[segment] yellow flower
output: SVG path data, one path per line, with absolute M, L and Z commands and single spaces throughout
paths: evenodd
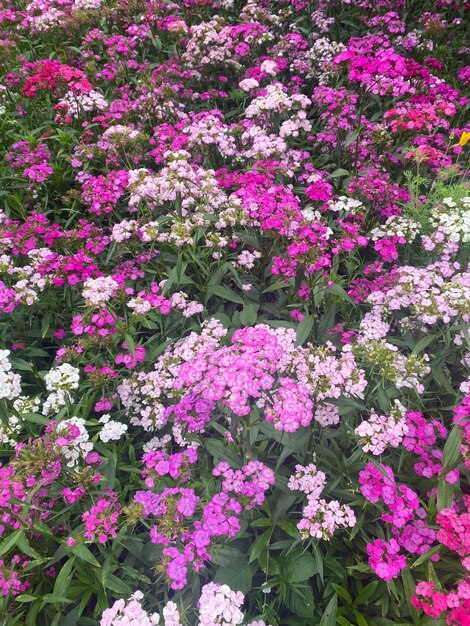
M 459 145 L 463 147 L 464 146 L 467 144 L 470 139 L 470 132 L 463 132 L 459 140 Z

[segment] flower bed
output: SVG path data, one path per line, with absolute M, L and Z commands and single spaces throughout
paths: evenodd
M 5 626 L 307 626 L 470 625 L 470 274 L 468 270 L 470 219 L 468 93 L 468 0 L 340 0 L 176 0 L 4 0 L 0 4 L 0 140 L 3 147 L 0 210 L 0 623 Z

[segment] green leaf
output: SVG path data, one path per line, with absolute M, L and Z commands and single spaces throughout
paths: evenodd
M 129 334 L 125 334 L 125 340 L 127 347 L 127 348 L 133 357 L 135 357 L 135 343 L 133 337 Z
M 9 550 L 15 546 L 17 542 L 24 533 L 23 529 L 18 529 L 11 534 L 7 539 L 3 540 L 0 544 L 0 556 L 6 554 Z
M 82 610 L 80 606 L 76 606 L 64 617 L 61 616 L 60 626 L 76 626 L 78 618 L 81 616 Z
M 16 602 L 27 603 L 32 602 L 38 599 L 37 597 L 29 594 L 22 594 L 18 596 L 15 599 Z
M 350 133 L 349 133 L 345 140 L 343 144 L 343 148 L 347 147 L 358 139 L 360 132 L 358 131 L 354 131 Z
M 259 307 L 255 305 L 251 304 L 245 304 L 244 308 L 240 313 L 240 322 L 245 326 L 251 326 L 255 324 L 257 320 L 257 312 Z
M 286 599 L 287 606 L 293 613 L 299 617 L 307 619 L 311 623 L 314 611 L 315 601 L 312 590 L 310 586 L 305 586 L 298 588 L 296 587 L 289 589 Z
M 448 392 L 452 394 L 454 393 L 451 383 L 440 367 L 431 367 L 432 376 L 434 380 L 438 382 L 440 386 L 441 386 Z
M 410 601 L 411 597 L 415 594 L 416 588 L 415 582 L 410 572 L 405 568 L 401 573 L 401 578 L 403 582 L 403 586 L 407 603 L 410 608 L 410 613 L 414 624 L 420 624 L 418 613 L 411 604 Z
M 334 589 L 339 596 L 345 600 L 348 604 L 352 604 L 353 601 L 351 596 L 348 591 L 348 590 L 341 586 L 334 583 L 331 583 L 332 588 Z
M 353 609 L 354 615 L 356 619 L 357 623 L 358 626 L 369 626 L 367 621 L 362 614 L 357 611 L 357 609 Z
M 280 528 L 290 536 L 295 539 L 298 539 L 300 535 L 299 531 L 294 523 L 284 519 L 278 521 L 277 524 Z
M 246 565 L 245 567 L 235 567 L 231 566 L 225 567 L 219 567 L 216 573 L 214 580 L 222 584 L 227 584 L 230 588 L 241 592 L 245 594 L 251 591 L 253 575 L 250 566 Z
M 318 570 L 318 573 L 322 583 L 324 582 L 324 573 L 323 558 L 320 550 L 319 549 L 317 544 L 313 543 L 312 547 L 313 553 Z
M 414 563 L 410 566 L 410 569 L 413 569 L 417 567 L 428 560 L 429 559 L 434 555 L 439 553 L 441 549 L 441 545 L 439 545 L 432 548 L 418 557 Z
M 71 557 L 61 568 L 55 582 L 53 592 L 56 595 L 60 596 L 64 596 L 70 584 L 71 579 L 72 575 L 71 575 L 75 557 Z
M 249 563 L 251 563 L 257 559 L 262 553 L 266 551 L 268 545 L 272 534 L 272 529 L 270 528 L 264 532 L 256 538 L 254 542 L 250 552 Z
M 461 430 L 459 426 L 455 425 L 452 429 L 444 446 L 442 463 L 443 467 L 441 473 L 443 475 L 447 474 L 447 472 L 455 467 L 461 456 Z
M 378 585 L 378 581 L 373 581 L 366 586 L 357 596 L 354 601 L 354 604 L 358 606 L 367 602 L 371 598 L 375 591 Z
M 207 296 L 216 296 L 220 298 L 224 301 L 225 300 L 239 304 L 243 304 L 242 298 L 234 291 L 230 288 L 218 285 L 210 285 L 207 291 Z
M 41 336 L 44 340 L 48 332 L 50 326 L 51 320 L 52 322 L 53 317 L 51 313 L 47 313 L 43 316 L 41 326 Z
M 337 604 L 337 594 L 335 593 L 330 600 L 320 621 L 318 626 L 336 626 Z
M 318 573 L 318 568 L 315 560 L 309 553 L 300 554 L 296 553 L 292 553 L 287 563 L 281 563 L 281 576 L 289 583 L 302 582 L 308 580 L 316 574 Z
M 73 601 L 69 599 L 55 594 L 47 594 L 42 597 L 42 601 L 45 603 L 62 604 L 69 604 Z
M 88 548 L 84 544 L 80 543 L 71 547 L 72 553 L 80 559 L 94 566 L 95 567 L 100 568 L 101 566 Z
M 338 168 L 330 174 L 329 178 L 336 178 L 342 176 L 349 176 L 349 171 L 342 168 Z
M 424 337 L 419 341 L 417 343 L 414 347 L 412 351 L 413 354 L 417 354 L 423 350 L 431 344 L 435 339 L 435 335 L 427 335 Z
M 121 596 L 128 596 L 132 593 L 129 587 L 116 576 L 109 573 L 103 577 L 102 583 L 104 587 L 113 591 Z
M 311 315 L 306 315 L 299 324 L 297 330 L 296 345 L 302 345 L 306 341 L 309 336 L 312 329 L 315 321 L 315 317 Z
M 19 369 L 17 370 L 28 371 L 32 371 L 33 368 L 29 362 L 23 359 L 16 357 L 10 357 L 9 359 L 12 366 L 14 370 Z
M 452 506 L 453 498 L 453 489 L 451 484 L 444 480 L 445 479 L 440 478 L 438 483 L 437 506 L 439 511 L 443 509 L 449 508 Z
M 349 303 L 354 304 L 354 302 L 347 293 L 340 285 L 334 284 L 326 289 L 326 291 L 335 295 L 339 297 L 341 300 Z

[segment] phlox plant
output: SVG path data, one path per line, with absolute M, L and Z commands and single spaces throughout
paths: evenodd
M 0 626 L 341 626 L 470 625 L 470 277 L 469 266 L 470 216 L 468 90 L 468 0 L 278 0 L 0 0 L 0 278 Z

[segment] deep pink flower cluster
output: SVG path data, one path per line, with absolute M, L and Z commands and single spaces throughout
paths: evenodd
M 209 422 L 216 405 L 214 401 L 207 400 L 194 394 L 186 394 L 178 404 L 169 406 L 165 411 L 165 421 L 171 418 L 174 424 L 182 427 L 184 431 L 189 433 L 201 431 L 204 431 L 206 426 Z
M 378 577 L 388 582 L 397 577 L 401 571 L 406 565 L 406 557 L 400 553 L 400 547 L 396 540 L 392 539 L 388 542 L 381 539 L 376 539 L 371 543 L 367 544 L 367 552 L 369 559 L 369 565 L 374 570 Z
M 412 605 L 417 609 L 421 610 L 427 615 L 435 619 L 440 619 L 445 611 L 446 624 L 450 626 L 470 626 L 470 577 L 466 577 L 466 579 L 458 582 L 454 591 L 447 592 L 442 590 L 436 589 L 435 582 L 420 582 L 416 587 L 416 595 L 411 598 Z
M 466 395 L 463 399 L 461 404 L 454 408 L 454 423 L 458 424 L 461 428 L 462 436 L 462 444 L 461 451 L 466 468 L 470 470 L 470 395 Z
M 21 574 L 13 568 L 17 567 L 20 569 L 26 566 L 29 561 L 15 554 L 10 560 L 9 563 L 3 560 L 0 560 L 0 591 L 1 595 L 6 596 L 10 595 L 16 596 L 23 592 L 32 585 L 29 581 L 21 579 Z
M 442 448 L 436 445 L 439 439 L 446 439 L 448 431 L 439 421 L 434 419 L 426 420 L 421 413 L 415 411 L 411 411 L 406 414 L 406 423 L 408 430 L 402 442 L 405 449 L 419 456 L 420 460 L 414 464 L 414 468 L 417 474 L 426 478 L 431 478 L 435 475 L 440 474 L 442 467 Z M 458 470 L 452 470 L 446 476 L 446 480 L 450 483 L 455 483 L 459 475 Z
M 420 582 L 416 588 L 416 595 L 410 599 L 414 607 L 421 610 L 426 614 L 438 620 L 445 613 L 446 623 L 451 626 L 470 626 L 470 576 L 466 576 L 464 580 L 459 581 L 453 590 L 449 591 L 437 589 L 434 582 Z M 451 550 L 457 553 L 465 569 L 470 572 L 470 496 L 464 496 L 464 504 L 467 510 L 460 514 L 454 509 L 443 509 L 437 514 L 436 522 L 440 526 L 437 536 L 437 540 Z
M 118 353 L 115 358 L 116 365 L 122 365 L 131 370 L 136 368 L 138 364 L 144 362 L 145 356 L 146 351 L 144 347 L 140 345 L 134 346 L 132 353 L 131 351 L 124 353 Z M 123 349 L 127 350 L 130 348 L 124 340 L 121 346 Z
M 95 176 L 82 172 L 77 175 L 77 180 L 82 184 L 82 198 L 89 208 L 89 213 L 99 216 L 111 212 L 115 207 L 117 203 L 125 193 L 128 185 L 128 173 L 124 170 L 117 170 L 108 173 L 106 176 L 99 175 Z
M 376 540 L 367 546 L 369 557 L 369 564 L 378 576 L 389 582 L 392 578 L 396 578 L 401 570 L 406 566 L 406 556 L 400 552 L 402 548 L 413 554 L 422 554 L 430 549 L 436 538 L 436 533 L 424 521 L 426 513 L 414 491 L 405 485 L 396 485 L 395 478 L 392 468 L 384 465 L 377 466 L 369 462 L 359 475 L 360 488 L 363 495 L 369 502 L 376 503 L 382 502 L 385 506 L 386 510 L 381 517 L 384 521 L 392 525 L 393 538 L 388 542 L 384 540 Z
M 163 546 L 163 566 L 172 589 L 183 589 L 187 582 L 188 565 L 197 571 L 202 567 L 205 561 L 210 560 L 209 548 L 214 539 L 221 537 L 234 537 L 240 529 L 239 520 L 242 508 L 238 501 L 224 493 L 216 494 L 204 505 L 200 505 L 200 499 L 192 489 L 166 488 L 158 495 L 151 492 L 137 492 L 135 502 L 141 505 L 143 514 L 157 518 L 156 523 L 151 529 L 150 538 L 152 542 Z M 201 513 L 194 519 L 197 505 L 202 507 Z
M 158 477 L 162 477 L 168 475 L 173 479 L 178 479 L 182 482 L 187 481 L 191 474 L 191 466 L 197 462 L 198 458 L 197 450 L 193 448 L 189 448 L 181 452 L 169 454 L 162 450 L 149 452 L 143 455 L 142 461 L 145 467 L 142 473 L 146 485 L 150 488 L 156 487 L 159 481 Z
M 23 67 L 30 76 L 25 82 L 23 88 L 23 93 L 30 97 L 35 97 L 39 95 L 44 91 L 53 91 L 59 88 L 71 90 L 75 93 L 85 94 L 92 90 L 92 86 L 83 71 L 61 63 L 55 60 L 45 59 L 28 64 L 28 62 Z
M 453 509 L 444 509 L 439 512 L 435 520 L 439 524 L 440 528 L 437 534 L 437 538 L 439 542 L 458 554 L 465 568 L 470 572 L 470 496 L 464 496 L 464 502 L 468 511 L 459 514 Z
M 110 492 L 106 496 L 97 500 L 96 504 L 82 514 L 82 519 L 85 524 L 85 530 L 82 535 L 90 541 L 98 540 L 99 543 L 106 543 L 108 540 L 113 539 L 117 536 L 118 528 L 117 524 L 121 506 L 116 500 L 118 495 Z
M 223 477 L 222 492 L 215 495 L 204 503 L 194 490 L 177 487 L 165 488 L 158 494 L 151 491 L 138 491 L 134 497 L 135 514 L 150 519 L 155 522 L 150 531 L 150 538 L 152 542 L 163 546 L 163 566 L 172 589 L 182 589 L 186 583 L 189 564 L 197 572 L 210 558 L 210 547 L 218 538 L 235 536 L 240 530 L 240 518 L 243 508 L 252 508 L 263 503 L 267 491 L 274 483 L 274 472 L 258 461 L 252 461 L 238 470 L 233 470 L 227 463 L 221 462 L 213 470 L 213 475 Z M 189 448 L 181 454 L 166 455 L 159 451 L 144 455 L 146 483 L 152 487 L 157 486 L 154 477 L 168 475 L 173 470 L 172 478 L 185 479 L 182 467 L 187 473 L 189 464 L 197 460 L 196 450 Z

